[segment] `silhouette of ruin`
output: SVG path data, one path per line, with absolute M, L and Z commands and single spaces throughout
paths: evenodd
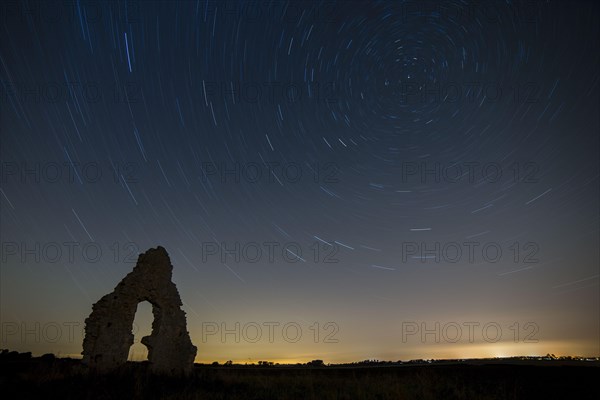
M 160 246 L 140 255 L 134 268 L 115 288 L 113 292 L 104 296 L 92 306 L 93 311 L 85 321 L 85 336 L 83 342 L 83 362 L 97 372 L 108 372 L 126 363 L 130 348 L 134 340 L 132 328 L 138 303 L 147 301 L 151 304 L 154 318 L 151 335 L 143 337 L 141 341 L 147 348 L 151 371 L 164 374 L 178 374 L 191 372 L 197 349 L 192 343 L 187 330 L 185 312 L 181 309 L 182 301 L 175 285 L 171 280 L 173 267 L 166 250 Z

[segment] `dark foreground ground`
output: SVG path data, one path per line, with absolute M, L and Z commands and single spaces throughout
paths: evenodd
M 154 376 L 148 373 L 146 363 L 129 363 L 120 370 L 110 375 L 92 376 L 78 360 L 43 358 L 0 360 L 0 395 L 2 399 L 203 399 L 312 399 L 317 400 L 340 399 L 574 399 L 598 399 L 600 394 L 600 367 L 597 362 L 578 362 L 562 363 L 558 361 L 539 362 L 527 361 L 516 362 L 488 361 L 434 364 L 345 367 L 232 366 L 228 367 L 198 366 L 190 377 L 180 378 Z

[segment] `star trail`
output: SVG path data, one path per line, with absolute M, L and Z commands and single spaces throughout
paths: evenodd
M 173 278 L 183 298 L 190 336 L 198 348 L 197 360 L 345 361 L 544 354 L 600 355 L 598 157 L 600 56 L 598 2 L 528 1 L 200 1 L 151 1 L 4 1 L 0 7 L 0 29 L 1 291 L 2 348 L 80 356 L 83 325 L 94 301 L 110 291 L 135 264 L 138 254 L 158 245 L 167 248 L 174 267 Z M 136 329 L 150 329 L 151 313 L 136 318 Z M 131 358 L 144 354 L 143 344 L 134 344 Z M 456 325 L 462 328 L 462 338 L 454 340 Z M 254 341 L 256 325 L 262 327 L 262 336 Z

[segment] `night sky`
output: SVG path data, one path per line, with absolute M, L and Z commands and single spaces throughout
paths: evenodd
M 347 362 L 368 359 L 461 358 L 548 354 L 599 356 L 599 93 L 600 87 L 599 4 L 595 2 L 503 2 L 201 1 L 131 2 L 2 2 L 0 38 L 1 294 L 2 348 L 79 357 L 84 323 L 93 303 L 108 292 L 133 268 L 138 254 L 161 244 L 169 252 L 198 362 L 263 360 Z M 142 302 L 135 320 L 136 339 L 150 331 L 151 305 Z M 129 358 L 144 359 L 144 345 L 135 343 Z

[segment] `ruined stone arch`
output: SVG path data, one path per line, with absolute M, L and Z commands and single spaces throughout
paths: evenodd
M 134 339 L 132 328 L 138 303 L 148 301 L 152 306 L 153 319 L 151 335 L 143 337 L 141 341 L 148 349 L 148 358 L 151 370 L 155 372 L 171 374 L 191 372 L 197 349 L 192 343 L 187 330 L 185 313 L 181 308 L 182 302 L 176 287 L 172 280 L 172 266 L 166 250 L 160 246 L 140 255 L 134 269 L 115 287 L 114 291 L 102 297 L 92 308 L 92 312 L 85 322 L 85 335 L 83 343 L 83 362 L 93 370 L 104 372 L 112 370 L 125 363 Z

